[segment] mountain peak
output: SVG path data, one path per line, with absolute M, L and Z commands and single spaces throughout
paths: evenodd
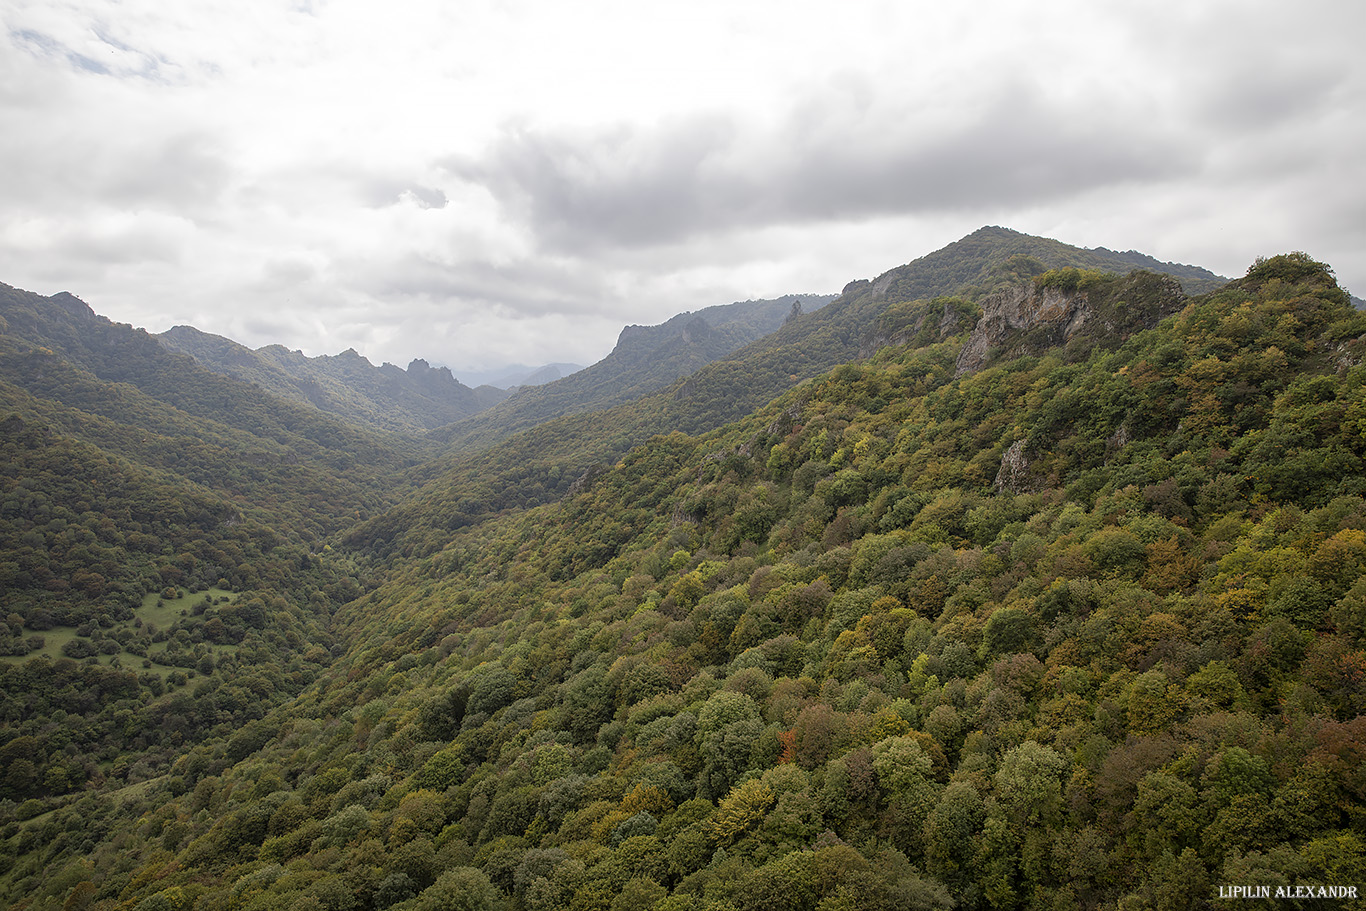
M 47 298 L 52 302 L 68 312 L 83 318 L 93 318 L 97 315 L 88 304 L 72 293 L 65 291 L 61 291 Z

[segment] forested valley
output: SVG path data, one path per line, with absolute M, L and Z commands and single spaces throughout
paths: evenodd
M 424 434 L 389 432 L 227 378 L 76 301 L 0 287 L 0 902 L 34 911 L 227 911 L 231 909 L 595 911 L 939 909 L 1194 909 L 1220 907 L 1220 885 L 1366 886 L 1366 320 L 1326 265 L 1301 252 L 1257 259 L 1239 279 L 990 228 L 866 282 L 656 391 L 592 411 L 563 410 L 516 434 L 502 425 Z M 1247 901 L 1243 907 L 1346 907 L 1342 901 Z

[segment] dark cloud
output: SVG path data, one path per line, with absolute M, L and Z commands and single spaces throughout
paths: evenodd
M 420 208 L 429 209 L 443 209 L 448 204 L 448 200 L 444 192 L 439 189 L 414 185 L 406 188 L 403 195 L 413 200 Z
M 312 263 L 296 258 L 276 258 L 266 262 L 261 269 L 263 286 L 270 287 L 291 286 L 310 281 L 318 277 L 318 268 Z
M 180 262 L 180 248 L 173 239 L 159 233 L 133 229 L 114 233 L 81 232 L 59 240 L 51 246 L 50 251 L 53 255 L 64 256 L 91 266 L 131 264 L 145 264 L 149 262 L 176 263 Z
M 1233 61 L 1217 68 L 1200 100 L 1200 113 L 1214 123 L 1231 127 L 1262 132 L 1282 123 L 1293 123 L 1320 116 L 1324 109 L 1333 105 L 1335 88 L 1346 84 L 1347 70 L 1336 62 L 1320 61 L 1297 69 L 1270 67 L 1264 61 Z
M 879 107 L 866 102 L 856 84 L 851 91 L 835 92 L 794 107 L 776 127 L 765 130 L 731 117 L 698 117 L 655 127 L 623 126 L 591 133 L 510 127 L 482 159 L 450 159 L 444 164 L 460 178 L 481 184 L 552 247 L 569 250 L 675 243 L 698 233 L 834 220 L 964 211 L 985 205 L 1036 205 L 1104 186 L 1161 180 L 1196 169 L 1197 157 L 1176 138 L 1150 125 L 1059 106 L 1021 90 L 1005 89 L 969 114 L 927 114 L 912 105 Z
M 320 192 L 331 194 L 345 194 L 366 208 L 381 209 L 407 202 L 422 209 L 443 209 L 450 203 L 442 189 L 414 181 L 410 176 L 393 176 L 369 172 L 341 162 L 328 162 L 275 175 L 276 180 L 296 185 L 303 183 L 312 185 Z

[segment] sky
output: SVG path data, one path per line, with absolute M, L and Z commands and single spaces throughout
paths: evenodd
M 657 324 L 682 311 L 791 293 L 830 293 L 942 247 L 988 224 L 1091 247 L 1132 250 L 1238 277 L 1257 257 L 1300 249 L 1332 265 L 1345 288 L 1366 297 L 1366 5 L 1354 0 L 1124 2 L 710 2 L 358 0 L 0 0 L 0 282 L 43 294 L 71 291 L 104 316 L 157 332 L 183 323 L 256 347 L 278 343 L 314 356 L 355 349 L 377 364 L 422 358 L 460 372 L 514 363 L 593 362 L 608 354 L 624 324 Z

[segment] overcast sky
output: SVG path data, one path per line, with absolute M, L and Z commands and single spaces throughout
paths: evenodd
M 1366 3 L 1340 2 L 799 2 L 482 2 L 338 0 L 0 0 L 0 282 L 45 294 L 68 289 L 107 317 L 157 331 L 185 323 L 256 347 L 277 342 L 316 356 L 353 347 L 376 363 L 422 357 L 457 371 L 514 362 L 597 361 L 625 323 L 655 324 L 680 311 L 785 293 L 834 292 L 994 223 L 1084 246 L 1136 250 L 1236 277 L 1258 256 L 1300 249 L 1332 264 L 1345 287 L 1366 297 Z

